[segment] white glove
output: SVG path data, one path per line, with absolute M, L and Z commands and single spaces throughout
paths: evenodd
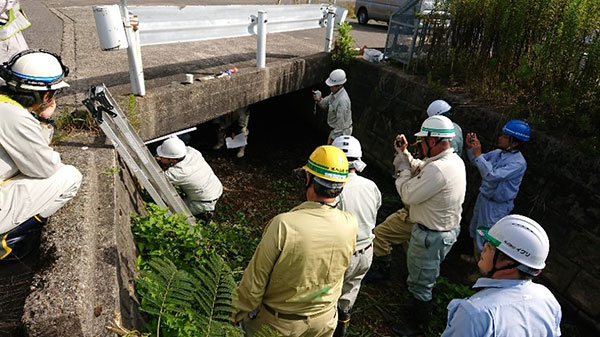
M 403 154 L 396 154 L 393 161 L 393 164 L 397 172 L 408 169 L 409 171 L 411 168 L 410 163 L 407 156 Z

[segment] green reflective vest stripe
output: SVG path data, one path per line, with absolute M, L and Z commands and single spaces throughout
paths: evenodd
M 0 28 L 0 40 L 6 40 L 10 38 L 19 32 L 27 28 L 31 25 L 21 8 L 19 3 L 18 8 L 11 8 L 8 12 L 9 17 L 7 22 Z
M 19 103 L 11 98 L 9 96 L 0 94 L 0 103 L 7 103 L 15 105 L 20 107 L 23 108 L 23 106 Z

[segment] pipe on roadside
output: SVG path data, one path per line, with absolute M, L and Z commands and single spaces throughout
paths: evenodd
M 266 64 L 266 49 L 267 27 L 267 11 L 258 11 L 257 24 L 257 52 L 256 56 L 257 62 L 257 68 L 265 68 Z

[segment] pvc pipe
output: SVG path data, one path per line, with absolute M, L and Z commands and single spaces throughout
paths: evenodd
M 265 68 L 266 60 L 266 49 L 267 27 L 267 11 L 258 11 L 257 24 L 257 52 L 256 56 L 257 62 L 257 68 Z
M 134 31 L 129 21 L 129 12 L 126 6 L 127 2 L 126 0 L 122 0 L 122 3 L 120 7 L 122 21 L 125 28 L 125 32 L 129 46 L 127 50 L 128 52 L 128 58 L 131 86 L 133 95 L 144 96 L 145 94 L 145 87 L 143 69 L 141 55 L 141 48 L 139 36 L 139 31 Z
M 331 49 L 333 38 L 333 33 L 335 24 L 334 19 L 335 12 L 333 10 L 329 10 L 327 14 L 327 24 L 324 50 L 325 52 L 330 53 L 332 48 Z

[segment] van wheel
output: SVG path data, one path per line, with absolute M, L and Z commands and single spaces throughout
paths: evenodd
M 358 23 L 362 25 L 367 25 L 367 24 L 369 20 L 367 11 L 363 8 L 361 8 L 358 12 L 357 17 Z

